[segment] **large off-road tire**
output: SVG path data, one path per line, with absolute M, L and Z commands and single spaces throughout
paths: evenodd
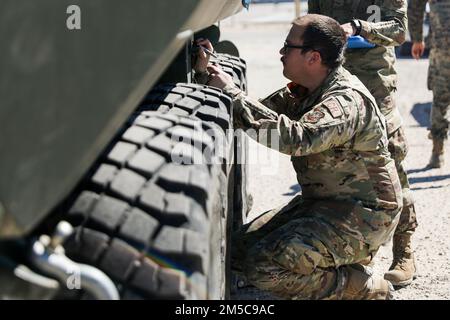
M 65 245 L 67 255 L 77 261 L 95 266 L 106 273 L 117 285 L 121 298 L 130 299 L 222 299 L 225 294 L 226 217 L 228 210 L 228 196 L 227 183 L 230 160 L 226 152 L 220 152 L 213 140 L 221 140 L 226 147 L 230 144 L 223 129 L 231 124 L 225 113 L 218 121 L 222 126 L 187 117 L 141 110 L 112 144 L 81 185 L 74 200 L 68 203 L 68 213 L 63 217 L 73 225 L 76 231 Z M 205 101 L 197 108 L 206 116 L 213 116 L 210 112 L 221 110 L 224 102 L 230 103 L 225 96 L 220 99 L 211 99 L 220 106 L 217 110 L 207 105 L 213 101 Z M 192 97 L 185 101 L 185 106 L 198 105 Z M 191 89 L 180 86 L 179 91 Z M 195 90 L 198 97 L 201 91 Z M 216 96 L 221 94 L 213 90 Z
M 206 122 L 218 124 L 224 130 L 228 130 L 232 129 L 231 120 L 232 109 L 231 102 L 231 98 L 220 90 L 213 87 L 208 87 L 200 85 L 179 83 L 175 84 L 158 86 L 151 91 L 144 100 L 141 106 L 141 110 L 153 110 L 165 113 L 178 115 L 193 116 Z M 234 157 L 232 172 L 230 177 L 233 181 L 230 184 L 234 190 L 229 192 L 233 195 L 233 200 L 230 204 L 233 212 L 233 227 L 238 228 L 246 219 L 247 214 L 251 210 L 252 198 L 248 191 L 248 137 L 241 132 L 233 133 L 233 148 L 232 153 Z M 228 55 L 220 54 L 220 56 L 229 57 L 229 60 L 242 61 L 236 65 L 243 68 L 239 70 L 240 77 L 236 78 L 236 85 L 241 85 L 246 87 L 245 72 L 245 63 L 242 59 Z
M 195 84 L 177 83 L 179 84 L 168 84 L 158 86 L 151 90 L 141 104 L 138 110 L 151 110 L 169 114 L 194 117 L 205 121 L 205 122 L 217 124 L 224 131 L 232 129 L 231 116 L 231 98 L 220 90 L 216 88 Z
M 245 60 L 239 57 L 228 54 L 222 53 L 217 53 L 217 58 L 213 57 L 210 58 L 211 63 L 220 65 L 225 72 L 231 75 L 236 86 L 242 90 L 242 91 L 247 92 L 246 64 Z
M 144 100 L 140 108 L 142 110 L 156 110 L 163 113 L 189 116 L 201 119 L 207 123 L 214 123 L 220 126 L 224 130 L 228 130 L 233 129 L 231 118 L 232 111 L 231 98 L 218 89 L 195 84 L 190 84 L 178 83 L 180 84 L 165 85 L 159 86 L 153 89 Z M 227 233 L 230 234 L 232 229 L 238 229 L 246 220 L 247 215 L 251 208 L 252 202 L 252 198 L 248 191 L 248 137 L 242 132 L 233 132 L 227 135 L 232 143 L 229 159 L 233 159 L 228 177 L 228 204 L 229 210 L 227 224 Z M 229 272 L 227 274 L 227 285 L 230 285 Z M 241 75 L 245 75 L 245 69 L 242 69 Z M 231 289 L 227 287 L 227 295 Z M 246 81 L 245 77 L 238 79 Z M 232 248 L 226 252 L 228 254 Z
M 248 182 L 249 169 L 248 158 L 249 158 L 248 151 L 248 136 L 240 132 L 235 135 L 234 142 L 235 165 L 234 172 L 235 188 L 234 205 L 234 228 L 237 229 L 247 220 L 247 216 L 251 209 L 253 201 L 252 197 L 248 190 L 249 189 Z M 217 58 L 211 58 L 211 62 L 214 62 L 221 66 L 224 71 L 231 75 L 236 86 L 247 93 L 248 89 L 247 85 L 246 68 L 246 62 L 241 58 L 229 54 L 219 53 Z

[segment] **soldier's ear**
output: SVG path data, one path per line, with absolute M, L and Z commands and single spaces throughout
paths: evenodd
M 308 61 L 310 64 L 317 63 L 317 62 L 321 63 L 322 61 L 320 53 L 317 51 L 311 51 L 311 54 Z

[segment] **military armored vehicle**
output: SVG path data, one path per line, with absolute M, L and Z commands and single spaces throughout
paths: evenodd
M 1 72 L 0 143 L 0 298 L 9 299 L 222 299 L 227 297 L 228 288 L 229 232 L 248 209 L 245 176 L 245 138 L 232 134 L 232 105 L 229 97 L 217 89 L 193 83 L 192 61 L 195 57 L 194 39 L 201 37 L 212 39 L 218 52 L 213 60 L 231 74 L 239 87 L 246 90 L 245 61 L 233 55 L 239 51 L 229 42 L 221 42 L 218 22 L 248 6 L 249 0 L 96 0 L 43 0 L 39 1 L 5 0 L 0 3 L 0 68 Z

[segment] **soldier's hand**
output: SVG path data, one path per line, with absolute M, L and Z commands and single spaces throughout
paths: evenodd
M 424 42 L 423 41 L 421 42 L 413 42 L 411 49 L 411 55 L 417 60 L 424 54 L 425 46 Z
M 194 69 L 197 72 L 205 72 L 207 71 L 207 67 L 209 63 L 210 54 L 207 53 L 202 47 L 206 48 L 212 52 L 214 52 L 214 49 L 210 41 L 207 39 L 199 38 L 201 39 L 197 39 L 195 44 L 200 47 L 197 54 L 197 58 L 195 62 Z
M 208 65 L 207 69 L 209 73 L 209 80 L 207 84 L 208 85 L 222 89 L 226 86 L 229 85 L 234 85 L 234 83 L 232 77 L 228 74 L 223 71 L 220 67 L 212 65 Z
M 352 36 L 356 33 L 356 31 L 350 22 L 345 24 L 341 25 L 342 28 L 346 34 L 347 38 L 351 37 Z

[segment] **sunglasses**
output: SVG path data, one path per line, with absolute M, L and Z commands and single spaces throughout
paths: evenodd
M 283 45 L 283 46 L 282 50 L 283 54 L 287 54 L 289 48 L 304 49 L 310 49 L 312 48 L 308 46 L 296 45 L 291 45 L 289 44 L 285 41 Z

